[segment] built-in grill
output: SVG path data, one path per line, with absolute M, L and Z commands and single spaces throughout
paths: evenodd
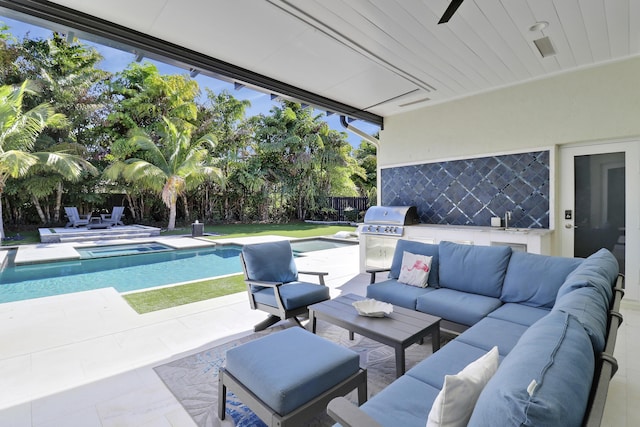
M 366 212 L 364 218 L 364 223 L 359 228 L 360 233 L 375 235 L 402 236 L 404 233 L 404 226 L 420 223 L 416 206 L 372 206 Z

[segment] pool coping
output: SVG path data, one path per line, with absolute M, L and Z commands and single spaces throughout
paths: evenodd
M 22 265 L 62 261 L 67 261 L 80 259 L 81 255 L 75 248 L 91 246 L 104 246 L 125 244 L 146 243 L 160 243 L 175 249 L 185 249 L 202 247 L 215 246 L 216 242 L 209 239 L 204 239 L 187 236 L 164 236 L 162 237 L 155 237 L 128 239 L 104 240 L 62 243 L 44 243 L 33 245 L 18 246 L 14 263 L 17 265 Z

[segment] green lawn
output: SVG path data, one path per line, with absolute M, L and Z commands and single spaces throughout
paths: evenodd
M 132 308 L 141 314 L 217 297 L 228 295 L 234 293 L 246 291 L 246 286 L 244 282 L 242 273 L 237 275 L 230 276 L 181 285 L 128 294 L 123 296 Z
M 324 236 L 329 236 L 341 231 L 355 231 L 356 227 L 350 226 L 315 224 L 300 222 L 283 224 L 234 224 L 205 225 L 204 232 L 217 235 L 211 237 L 212 239 L 221 238 L 257 236 L 274 235 L 297 238 Z M 170 232 L 164 232 L 161 234 L 190 234 L 192 229 L 175 230 Z
M 301 222 L 283 224 L 233 224 L 205 225 L 205 233 L 217 234 L 220 236 L 210 237 L 214 239 L 217 238 L 257 236 L 268 235 L 279 235 L 298 238 L 332 235 L 339 231 L 355 231 L 356 228 L 352 226 L 331 226 L 320 224 L 312 224 Z M 39 234 L 37 230 L 19 231 L 20 240 L 10 240 L 2 242 L 2 246 L 32 244 L 40 243 Z M 161 232 L 161 235 L 191 235 L 191 226 L 187 227 L 180 227 L 174 230 Z M 15 237 L 17 233 L 7 229 L 6 234 L 7 237 Z
M 124 296 L 125 300 L 140 314 L 226 295 L 247 290 L 242 274 L 232 276 L 171 287 L 133 293 Z M 220 234 L 209 238 L 213 239 L 220 238 L 277 235 L 298 238 L 333 235 L 339 231 L 355 231 L 355 227 L 347 226 L 330 226 L 319 224 L 296 223 L 288 224 L 240 224 L 205 226 L 205 232 Z M 176 230 L 168 234 L 185 234 L 184 228 L 182 231 Z

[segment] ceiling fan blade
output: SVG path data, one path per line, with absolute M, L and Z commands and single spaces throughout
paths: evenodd
M 453 15 L 461 4 L 462 4 L 463 0 L 452 0 L 438 23 L 439 24 L 445 23 L 448 22 Z

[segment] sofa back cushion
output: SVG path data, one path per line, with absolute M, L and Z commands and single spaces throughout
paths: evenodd
M 559 289 L 564 282 L 568 274 L 577 268 L 583 260 L 578 258 L 572 258 L 542 255 L 523 252 L 514 252 L 511 256 L 502 288 L 501 300 L 505 303 L 518 303 L 534 307 L 540 307 L 549 308 L 553 307 Z
M 401 271 L 403 256 L 405 251 L 410 253 L 428 256 L 432 258 L 427 282 L 428 286 L 434 287 L 438 287 L 439 265 L 439 249 L 438 245 L 430 244 L 417 241 L 413 241 L 400 239 L 397 243 L 395 250 L 394 255 L 390 269 L 389 278 L 394 279 L 398 279 Z
M 556 301 L 574 290 L 584 287 L 589 287 L 594 288 L 604 296 L 609 304 L 613 297 L 613 286 L 619 272 L 619 265 L 614 255 L 608 250 L 603 248 L 591 255 L 582 262 L 579 267 L 569 274 L 557 294 Z
M 599 353 L 603 351 L 605 346 L 606 340 L 609 306 L 609 302 L 596 289 L 589 287 L 584 287 L 575 290 L 559 298 L 552 310 L 554 311 L 559 310 L 572 315 L 576 318 L 585 329 L 591 340 L 595 352 Z
M 458 244 L 444 241 L 439 244 L 439 273 L 440 277 L 439 284 L 442 287 L 498 298 L 501 296 L 503 282 L 512 250 L 507 246 L 479 246 Z
M 584 329 L 574 317 L 561 311 L 552 311 L 526 331 L 513 349 L 503 360 L 498 370 L 481 393 L 468 426 L 480 426 L 495 425 L 498 419 L 502 425 L 535 426 L 580 426 L 586 410 L 595 366 L 595 359 L 590 340 Z

